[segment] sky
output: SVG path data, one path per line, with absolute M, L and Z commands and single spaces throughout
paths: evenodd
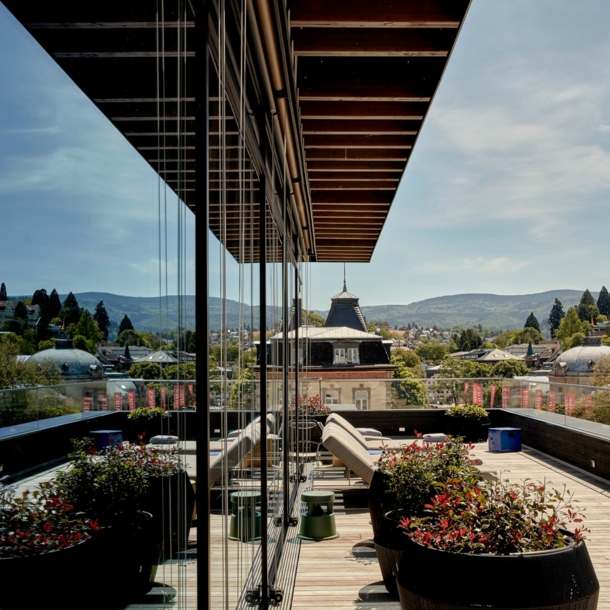
M 610 282 L 608 228 L 610 224 L 610 4 L 605 0 L 473 0 L 472 6 L 409 163 L 371 263 L 347 265 L 348 289 L 359 296 L 362 305 L 403 304 L 448 294 L 469 293 L 524 294 L 564 288 L 597 290 Z M 177 285 L 178 252 L 174 237 L 181 208 L 174 195 L 161 187 L 156 175 L 105 118 L 0 4 L 0 241 L 0 282 L 5 282 L 10 294 L 30 294 L 40 286 L 64 292 L 99 291 L 149 297 L 159 294 L 159 271 L 171 294 Z M 310 265 L 309 307 L 327 310 L 330 297 L 342 289 L 343 265 L 319 264 Z M 188 210 L 183 221 L 186 238 L 186 290 L 194 291 L 194 220 Z M 211 245 L 211 294 L 218 295 L 218 244 Z M 159 205 L 171 236 L 159 262 Z M 237 264 L 228 261 L 228 297 L 237 299 Z

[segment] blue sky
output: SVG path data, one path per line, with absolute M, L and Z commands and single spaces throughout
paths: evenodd
M 371 264 L 347 266 L 348 285 L 364 305 L 407 303 L 430 297 L 466 292 L 525 293 L 561 288 L 599 290 L 602 284 L 610 285 L 608 228 L 610 221 L 610 35 L 610 4 L 605 0 L 474 0 L 455 50 L 409 164 Z M 0 231 L 3 254 L 0 258 L 0 282 L 6 282 L 10 294 L 29 293 L 42 286 L 62 292 L 95 290 L 140 296 L 158 295 L 159 269 L 158 234 L 158 181 L 155 174 L 0 4 Z M 342 265 L 311 265 L 311 308 L 325 309 L 342 284 Z M 190 287 L 194 268 L 193 220 L 187 212 L 187 274 Z M 168 234 L 175 235 L 178 205 L 173 194 L 161 192 L 169 217 Z M 169 239 L 167 265 L 171 293 L 176 285 L 176 240 Z M 229 264 L 229 297 L 237 298 L 236 264 Z M 217 250 L 212 248 L 212 294 L 217 293 Z

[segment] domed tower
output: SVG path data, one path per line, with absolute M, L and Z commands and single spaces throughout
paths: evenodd
M 342 292 L 331 298 L 331 307 L 324 327 L 345 327 L 364 332 L 368 332 L 364 317 L 359 306 L 359 299 L 360 298 L 347 291 L 346 281 L 344 279 Z

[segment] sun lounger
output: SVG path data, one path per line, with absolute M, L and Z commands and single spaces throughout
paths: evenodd
M 362 434 L 350 423 L 346 419 L 335 413 L 331 413 L 326 420 L 326 425 L 332 423 L 341 427 L 361 445 L 365 450 L 379 450 L 382 446 L 399 449 L 407 442 L 404 440 L 396 440 L 388 437 L 370 436 L 366 436 Z
M 220 451 L 219 454 L 211 457 L 210 469 L 210 485 L 213 485 L 222 479 L 224 471 L 229 472 L 236 466 L 249 454 L 261 438 L 260 418 L 256 418 L 248 426 L 244 428 L 236 438 L 228 440 L 226 443 L 222 441 L 217 441 L 210 444 L 212 451 Z M 272 414 L 268 414 L 266 419 L 267 433 L 272 434 L 275 430 L 275 418 Z

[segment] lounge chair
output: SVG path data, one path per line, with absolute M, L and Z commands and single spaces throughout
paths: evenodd
M 378 450 L 384 447 L 399 449 L 407 442 L 401 439 L 397 440 L 388 437 L 370 436 L 363 435 L 350 423 L 346 419 L 335 413 L 331 413 L 326 420 L 326 425 L 332 423 L 341 427 L 361 445 L 365 450 Z

